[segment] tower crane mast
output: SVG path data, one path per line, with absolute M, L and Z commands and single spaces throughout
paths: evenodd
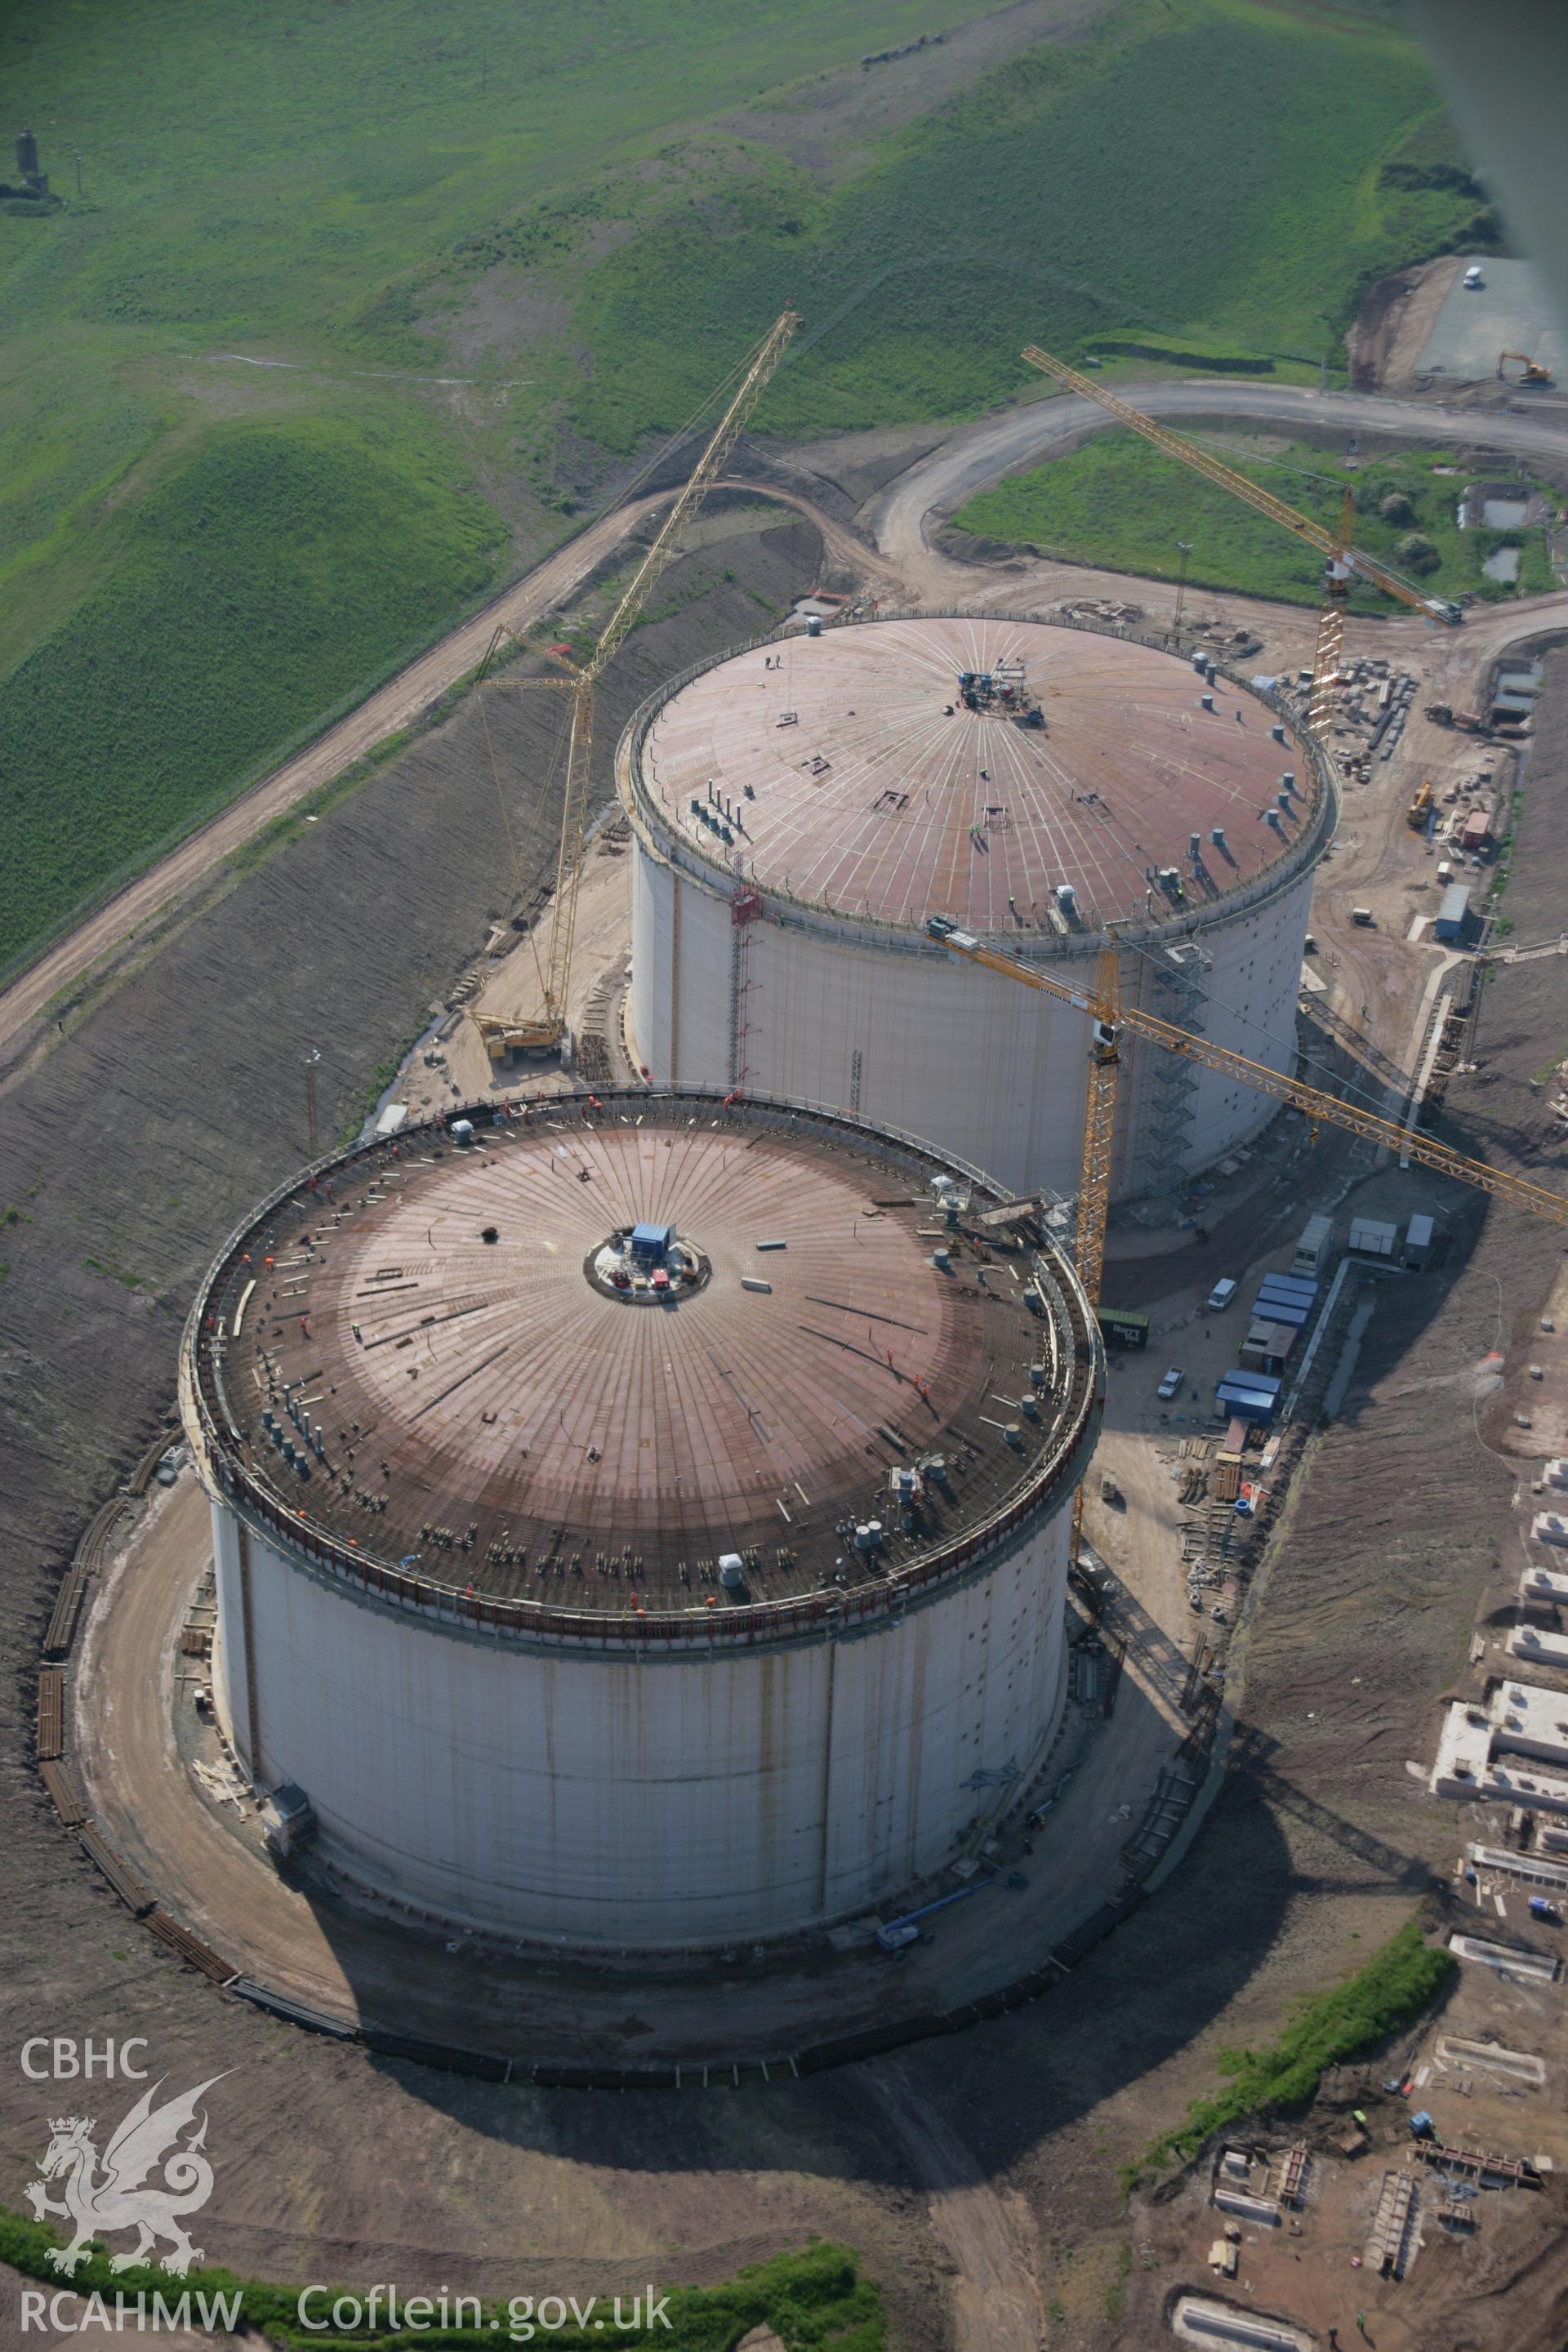
M 801 323 L 798 314 L 786 309 L 765 335 L 691 474 L 672 504 L 585 662 L 576 666 L 563 647 L 552 651 L 564 677 L 520 683 L 556 688 L 572 695 L 565 781 L 547 963 L 542 974 L 544 1003 L 541 1019 L 518 1023 L 476 1013 L 475 1021 L 493 1059 L 512 1049 L 539 1053 L 559 1048 L 566 1037 L 566 1012 L 589 802 L 596 683 L 636 624 L 658 579 L 677 551 L 684 529 L 716 479 Z M 479 677 L 481 683 L 502 638 L 514 634 L 502 624 L 493 635 Z
M 1175 433 L 1059 359 L 1031 344 L 1021 356 L 1071 392 L 1090 400 L 1160 449 L 1317 549 L 1326 558 L 1325 595 L 1320 613 L 1309 720 L 1318 733 L 1325 730 L 1342 645 L 1344 608 L 1353 579 L 1360 578 L 1436 624 L 1458 626 L 1464 618 L 1461 605 L 1426 595 L 1418 585 L 1353 546 L 1354 506 L 1351 489 L 1346 486 L 1337 529 L 1332 530 L 1283 501 L 1184 436 Z
M 1092 1021 L 1089 1093 L 1078 1209 L 1076 1255 L 1092 1302 L 1098 1304 L 1110 1200 L 1110 1138 L 1113 1122 L 1121 1037 L 1138 1038 L 1243 1083 L 1302 1112 L 1313 1125 L 1328 1125 L 1391 1150 L 1440 1174 L 1456 1179 L 1558 1224 L 1568 1223 L 1568 1197 L 1458 1152 L 1442 1142 L 1352 1105 L 1145 1011 L 1120 1006 L 1117 949 L 1114 942 L 1102 953 L 1094 988 L 1086 989 L 1034 968 L 937 916 L 927 921 L 927 934 L 963 959 L 1076 1006 Z

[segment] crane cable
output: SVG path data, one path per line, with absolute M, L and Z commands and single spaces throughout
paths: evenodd
M 1348 1080 L 1298 1043 L 1275 1034 L 1262 1022 L 1207 990 L 1204 992 L 1204 1003 L 1228 1013 L 1244 1027 L 1254 1031 L 1265 1045 L 1285 1050 L 1327 1082 L 1323 1090 L 1341 1096 L 1360 1096 L 1374 1115 L 1383 1115 L 1377 1097 L 1353 1080 Z M 1159 972 L 1152 951 L 1135 941 L 1121 941 L 1124 950 L 1137 955 Z M 1384 1097 L 1392 1090 L 1392 1082 L 1384 1082 L 1381 1091 Z M 1401 1070 L 1398 1075 L 1402 1082 L 1411 1075 Z
M 708 386 L 685 422 L 660 444 L 617 494 L 591 515 L 586 529 L 629 501 L 658 466 L 665 462 L 689 435 L 705 410 L 722 399 L 754 362 L 769 338 L 764 334 L 717 386 Z M 505 835 L 517 908 L 521 912 L 526 899 L 525 881 L 507 805 L 482 687 L 479 705 L 489 760 Z M 532 849 L 542 808 L 548 798 L 566 734 L 564 729 L 558 737 L 542 793 L 536 798 L 524 841 L 525 849 Z M 530 925 L 528 936 L 541 989 L 548 991 L 544 973 L 540 965 L 534 926 Z M 496 681 L 500 684 L 521 686 L 543 681 Z
M 507 806 L 488 713 L 488 700 L 481 688 L 479 706 L 490 766 L 506 838 L 512 876 L 514 898 L 519 913 L 525 909 L 525 887 L 523 873 Z M 523 844 L 531 850 L 537 836 L 541 811 L 549 798 L 565 734 L 561 730 L 549 762 L 542 789 L 537 794 Z M 536 926 L 530 922 L 527 934 L 541 990 L 547 993 L 547 980 L 539 960 Z M 518 681 L 519 686 L 547 681 Z

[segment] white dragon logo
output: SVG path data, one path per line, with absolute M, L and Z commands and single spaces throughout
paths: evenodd
M 120 2124 L 100 2159 L 92 2138 L 94 2118 L 75 2116 L 50 2119 L 51 2139 L 39 2168 L 41 2179 L 29 2184 L 25 2193 L 37 2221 L 52 2212 L 69 2219 L 75 2231 L 70 2244 L 48 2251 L 47 2259 L 57 2271 L 73 2276 L 95 2236 L 128 2229 L 138 2231 L 138 2242 L 131 2252 L 113 2256 L 109 2266 L 115 2273 L 147 2261 L 159 2239 L 169 2240 L 172 2249 L 160 2264 L 165 2272 L 180 2276 L 205 2256 L 193 2244 L 179 2217 L 201 2209 L 215 2185 L 212 2167 L 203 2153 L 207 2127 L 205 2112 L 194 2137 L 182 2147 L 177 2137 L 196 2119 L 203 2095 L 220 2075 L 153 2110 L 160 2082 L 145 2092 Z M 47 2198 L 44 2183 L 64 2179 L 63 2202 Z M 162 2167 L 164 2186 L 143 2186 L 149 2175 Z

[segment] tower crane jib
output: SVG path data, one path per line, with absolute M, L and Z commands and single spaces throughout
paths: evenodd
M 1077 1262 L 1097 1304 L 1110 1199 L 1108 1136 L 1114 1111 L 1114 1076 L 1121 1037 L 1139 1039 L 1243 1083 L 1302 1112 L 1311 1123 L 1332 1126 L 1561 1225 L 1568 1223 L 1568 1197 L 1471 1158 L 1427 1135 L 1362 1109 L 1137 1007 L 1121 1008 L 1109 969 L 1118 959 L 1114 943 L 1105 951 L 1093 990 L 1074 985 L 1026 964 L 938 916 L 925 925 L 930 936 L 964 960 L 1074 1004 L 1095 1023 L 1090 1049 L 1089 1102 L 1078 1218 Z M 1093 1153 L 1106 1172 L 1090 1171 L 1091 1137 Z
M 1037 346 L 1028 346 L 1021 356 L 1071 392 L 1093 402 L 1160 449 L 1317 549 L 1325 558 L 1325 592 L 1315 649 L 1309 722 L 1321 734 L 1326 724 L 1342 644 L 1344 607 L 1353 577 L 1363 579 L 1436 625 L 1459 625 L 1464 616 L 1461 605 L 1426 595 L 1417 585 L 1353 546 L 1354 505 L 1347 485 L 1336 531 L 1288 505 L 1197 444 L 1163 425 L 1108 389 Z

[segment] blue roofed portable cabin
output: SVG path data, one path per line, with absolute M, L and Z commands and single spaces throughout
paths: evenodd
M 1298 1300 L 1261 1292 L 1253 1307 L 1253 1319 L 1278 1324 L 1289 1324 L 1300 1329 L 1312 1318 L 1313 1307 Z
M 1220 1410 L 1232 1417 L 1261 1422 L 1270 1421 L 1278 1408 L 1282 1382 L 1279 1377 L 1238 1367 L 1226 1373 L 1216 1387 L 1216 1402 Z
M 1319 1294 L 1319 1285 L 1315 1280 L 1306 1277 L 1270 1273 L 1262 1278 L 1259 1297 L 1278 1297 L 1297 1301 L 1310 1306 Z

